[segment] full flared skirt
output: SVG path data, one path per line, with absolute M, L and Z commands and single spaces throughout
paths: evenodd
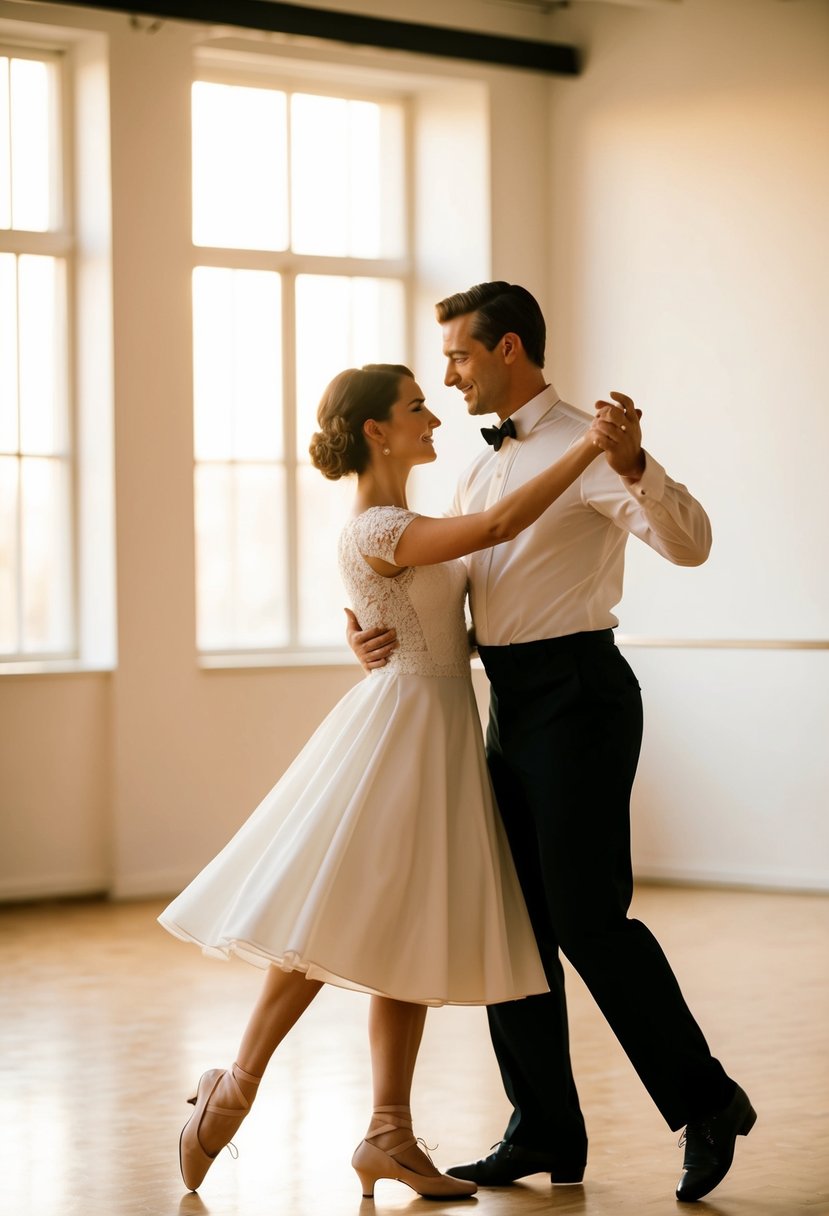
M 235 955 L 260 966 L 276 964 L 340 986 L 422 1004 L 492 1004 L 548 990 L 503 828 L 493 801 L 471 679 L 376 673 L 359 683 L 332 710 L 286 772 L 228 844 L 158 918 L 167 931 L 218 956 Z

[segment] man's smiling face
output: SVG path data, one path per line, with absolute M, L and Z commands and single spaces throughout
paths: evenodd
M 470 415 L 477 416 L 497 412 L 507 398 L 509 373 L 504 361 L 501 341 L 490 352 L 481 341 L 470 335 L 474 325 L 475 313 L 458 316 L 442 324 L 443 353 L 447 361 L 444 384 L 456 388 L 462 393 Z

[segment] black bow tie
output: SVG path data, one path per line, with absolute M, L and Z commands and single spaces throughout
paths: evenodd
M 498 427 L 487 427 L 481 428 L 481 433 L 485 441 L 494 448 L 495 452 L 499 451 L 505 437 L 517 438 L 515 425 L 512 418 L 508 418 Z

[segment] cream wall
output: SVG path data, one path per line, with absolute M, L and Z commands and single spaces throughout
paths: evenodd
M 66 676 L 3 676 L 0 683 L 0 899 L 14 899 L 103 890 L 108 886 L 112 832 L 110 796 L 111 782 L 111 692 L 109 676 L 91 673 Z
M 603 4 L 574 7 L 556 27 L 589 48 L 584 76 L 552 85 L 552 367 L 561 392 L 585 403 L 617 387 L 632 393 L 643 408 L 646 443 L 676 477 L 689 483 L 712 514 L 715 540 L 711 558 L 700 570 L 677 570 L 634 542 L 630 546 L 620 629 L 632 638 L 625 650 L 643 685 L 646 715 L 645 745 L 634 800 L 634 854 L 639 874 L 825 889 L 829 884 L 829 649 L 829 574 L 825 538 L 829 515 L 824 453 L 829 443 L 826 372 L 829 297 L 829 7 L 820 0 L 688 0 L 657 11 L 608 10 Z
M 823 887 L 829 885 L 829 845 L 825 827 L 826 652 L 719 648 L 724 640 L 826 638 L 825 566 L 807 560 L 808 517 L 826 521 L 819 454 L 828 429 L 816 367 L 825 331 L 827 160 L 827 8 L 817 0 L 690 0 L 655 11 L 589 3 L 549 17 L 470 0 L 451 12 L 469 27 L 576 41 L 590 49 L 585 76 L 565 81 L 393 55 L 382 62 L 429 78 L 415 94 L 426 138 L 415 151 L 426 177 L 421 207 L 442 206 L 417 232 L 424 286 L 413 352 L 430 399 L 446 418 L 448 460 L 424 500 L 443 501 L 473 432 L 441 389 L 436 336 L 424 311 L 436 296 L 491 275 L 524 282 L 537 294 L 551 322 L 551 370 L 560 392 L 585 405 L 611 387 L 629 388 L 646 408 L 646 434 L 657 456 L 698 491 L 713 514 L 718 543 L 709 568 L 679 572 L 632 550 L 622 628 L 630 634 L 673 638 L 679 647 L 629 647 L 644 686 L 648 723 L 635 807 L 635 847 L 640 870 L 654 874 Z M 155 34 L 130 29 L 128 18 L 48 5 L 0 4 L 0 17 L 49 21 L 107 33 L 111 72 L 113 314 L 119 661 L 115 672 L 0 678 L 3 849 L 0 853 L 0 897 L 101 889 L 123 896 L 173 891 L 211 855 L 279 774 L 327 709 L 359 677 L 355 666 L 211 671 L 199 668 L 194 650 L 191 416 L 190 412 L 187 79 L 197 27 L 168 22 Z M 446 6 L 423 1 L 417 19 L 444 21 Z M 401 16 L 399 5 L 377 0 L 359 11 Z M 381 58 L 349 52 L 338 58 L 377 65 Z M 469 192 L 471 220 L 457 204 Z

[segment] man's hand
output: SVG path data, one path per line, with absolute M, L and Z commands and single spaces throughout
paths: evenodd
M 369 672 L 373 669 L 385 666 L 391 653 L 398 645 L 396 630 L 377 627 L 362 631 L 353 610 L 345 608 L 347 620 L 346 633 L 347 642 L 365 671 Z
M 640 479 L 645 469 L 645 455 L 641 445 L 641 431 L 639 423 L 642 413 L 627 395 L 611 391 L 610 396 L 616 404 L 604 400 L 596 402 L 597 417 L 593 424 L 592 432 L 595 443 L 604 450 L 609 466 L 621 476 L 634 482 Z

